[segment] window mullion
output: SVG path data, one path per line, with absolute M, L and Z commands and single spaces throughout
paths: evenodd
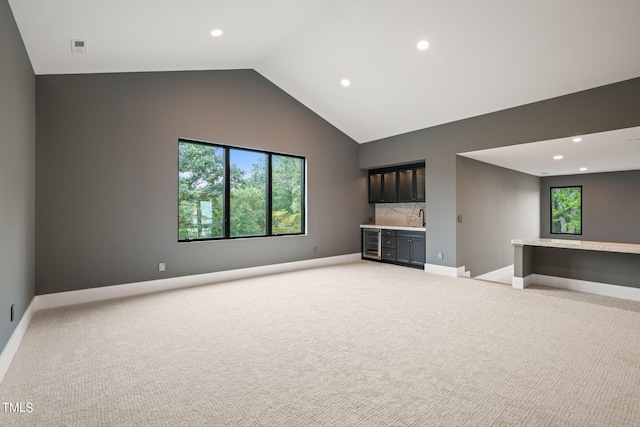
M 304 233 L 306 230 L 306 175 L 307 177 L 306 170 L 306 162 L 302 161 L 301 164 L 301 181 L 300 210 L 301 216 L 300 220 L 301 226 L 300 233 Z
M 230 232 L 230 215 L 231 211 L 230 207 L 231 203 L 230 204 L 231 199 L 230 195 L 231 191 L 230 157 L 230 150 L 227 146 L 224 149 L 224 238 L 229 238 L 231 233 Z
M 267 156 L 266 167 L 266 190 L 267 194 L 266 201 L 267 206 L 266 213 L 266 230 L 267 236 L 273 235 L 272 231 L 272 154 L 268 152 Z

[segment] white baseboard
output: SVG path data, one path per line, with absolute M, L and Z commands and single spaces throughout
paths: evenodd
M 475 278 L 483 280 L 491 281 L 495 281 L 502 282 L 505 278 L 509 278 L 514 276 L 514 264 L 498 269 L 476 277 Z M 509 282 L 504 282 L 507 283 Z
M 361 253 L 351 254 L 269 265 L 194 275 L 155 280 L 72 291 L 41 295 L 37 296 L 37 310 L 98 301 L 103 300 L 138 295 L 155 292 L 190 287 L 220 282 L 297 270 L 338 264 L 356 261 L 361 259 Z
M 13 358 L 16 353 L 36 309 L 36 299 L 35 296 L 29 304 L 22 317 L 11 336 L 7 344 L 0 354 L 0 384 L 8 369 Z
M 527 276 L 523 278 L 517 277 L 513 277 L 512 280 L 512 286 L 515 288 L 520 289 L 524 289 L 529 286 L 533 284 L 534 284 L 534 276 L 536 276 L 532 274 Z
M 566 278 L 536 274 L 532 274 L 532 284 L 540 285 L 569 290 L 626 299 L 631 300 L 640 301 L 640 288 L 609 284 Z
M 446 276 L 451 277 L 469 277 L 470 273 L 466 272 L 464 266 L 458 267 L 451 267 L 439 265 L 425 263 L 424 268 L 425 272 Z

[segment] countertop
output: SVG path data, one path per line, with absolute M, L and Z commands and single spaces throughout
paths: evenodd
M 410 231 L 426 231 L 426 227 L 420 227 L 400 226 L 388 225 L 366 224 L 361 224 L 359 228 L 381 229 L 399 230 Z
M 519 238 L 517 239 L 512 239 L 511 243 L 516 246 L 532 246 L 573 249 L 597 251 L 623 253 L 640 254 L 640 244 L 618 243 L 608 242 L 588 241 L 561 239 L 537 238 Z

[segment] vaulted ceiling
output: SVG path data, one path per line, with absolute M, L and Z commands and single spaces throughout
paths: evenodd
M 488 0 L 122 0 L 87 1 L 73 0 L 9 0 L 36 75 L 49 74 L 226 69 L 254 69 L 361 144 L 390 136 L 596 87 L 640 76 L 640 0 L 538 0 L 534 1 Z M 71 54 L 71 40 L 86 40 L 86 54 Z M 421 39 L 430 43 L 426 51 L 416 48 Z M 210 31 L 221 28 L 223 35 L 214 38 Z M 350 87 L 341 86 L 341 79 L 350 79 Z

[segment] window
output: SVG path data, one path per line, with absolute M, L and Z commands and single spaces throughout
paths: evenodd
M 297 234 L 305 233 L 304 211 L 305 201 L 305 161 L 303 157 L 181 139 L 179 143 L 179 193 L 178 240 L 183 241 Z
M 230 237 L 242 237 L 260 235 L 266 235 L 267 219 L 267 184 L 266 167 L 267 155 L 263 153 L 237 149 L 230 149 Z
M 224 161 L 224 148 L 201 144 L 185 143 L 181 141 L 179 145 L 179 240 L 183 240 L 207 238 L 218 238 L 224 236 L 225 186 Z
M 551 234 L 563 234 L 582 235 L 582 186 L 574 186 L 572 187 L 551 187 Z
M 279 155 L 273 155 L 271 171 L 272 173 L 272 203 L 271 207 L 272 223 L 272 234 L 280 234 L 303 233 L 303 218 L 304 160 L 301 158 Z

